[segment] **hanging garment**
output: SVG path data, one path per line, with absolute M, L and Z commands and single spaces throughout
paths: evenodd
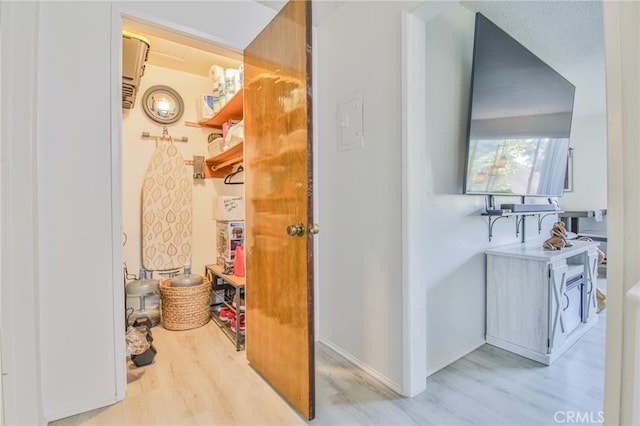
M 159 140 L 150 160 L 143 183 L 142 194 L 142 262 L 145 269 L 152 270 L 167 270 L 180 268 L 191 261 L 192 239 L 192 180 L 181 154 L 175 145 L 169 140 Z

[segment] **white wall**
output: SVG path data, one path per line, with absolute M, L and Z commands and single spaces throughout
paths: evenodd
M 482 197 L 460 195 L 463 161 L 465 150 L 466 120 L 472 56 L 474 15 L 460 6 L 456 7 L 426 23 L 426 101 L 427 156 L 425 160 L 427 187 L 426 227 L 423 237 L 428 241 L 426 258 L 427 272 L 427 373 L 431 374 L 484 343 L 485 261 L 483 251 L 488 244 L 488 231 L 477 213 L 483 202 Z
M 402 2 L 347 2 L 318 27 L 319 142 L 320 185 L 319 202 L 322 231 L 319 235 L 321 264 L 319 340 L 334 348 L 391 387 L 400 391 L 402 380 L 401 326 L 402 322 L 402 275 L 401 180 L 402 176 L 400 11 L 411 6 Z M 338 151 L 337 104 L 360 90 L 363 91 L 364 147 L 348 151 Z
M 413 198 L 426 197 L 426 225 L 423 235 L 427 242 L 426 268 L 427 306 L 427 373 L 431 374 L 470 352 L 485 342 L 485 251 L 487 247 L 520 242 L 520 237 L 515 236 L 515 224 L 512 218 L 501 219 L 494 225 L 492 242 L 488 242 L 488 222 L 480 214 L 484 209 L 484 197 L 462 195 L 462 185 L 474 28 L 474 14 L 461 6 L 457 5 L 426 23 L 426 156 L 424 160 L 427 185 L 426 195 L 412 194 Z M 542 233 L 538 234 L 536 218 L 527 218 L 526 239 L 545 239 L 553 222 L 552 218 L 544 219 Z M 497 202 L 514 202 L 513 198 L 497 198 Z
M 37 424 L 42 422 L 39 340 L 39 310 L 37 258 L 36 242 L 37 234 L 36 154 L 35 149 L 37 118 L 35 108 L 37 89 L 36 75 L 38 28 L 38 4 L 34 2 L 9 3 L 3 1 L 0 25 L 2 97 L 2 132 L 0 140 L 2 162 L 1 169 L 1 179 L 2 273 L 0 278 L 2 306 L 1 328 L 2 342 L 2 380 L 5 420 L 7 424 Z
M 399 12 L 412 6 L 406 3 L 374 2 L 346 4 L 319 26 L 319 151 L 321 164 L 331 165 L 331 172 L 321 174 L 320 211 L 322 218 L 321 248 L 323 284 L 320 288 L 320 340 L 338 350 L 396 390 L 400 389 L 402 380 L 401 299 L 402 289 L 402 211 L 401 98 Z M 426 126 L 427 130 L 427 147 L 417 179 L 427 179 L 427 193 L 410 193 L 409 205 L 423 210 L 427 225 L 420 234 L 427 246 L 425 262 L 428 273 L 423 282 L 427 292 L 427 360 L 427 371 L 434 372 L 484 343 L 485 299 L 485 268 L 484 251 L 488 246 L 519 242 L 513 219 L 503 219 L 494 227 L 494 240 L 489 244 L 487 220 L 479 215 L 484 208 L 484 198 L 461 195 L 462 168 L 473 37 L 473 14 L 457 5 L 454 11 L 427 24 Z M 359 90 L 364 92 L 364 148 L 342 152 L 337 150 L 337 103 Z M 537 222 L 527 218 L 527 239 L 547 236 L 553 220 L 546 219 L 541 236 L 537 233 Z
M 478 214 L 484 198 L 460 195 L 466 128 L 466 120 L 472 55 L 474 15 L 460 6 L 456 7 L 426 23 L 426 141 L 427 149 L 425 161 L 427 189 L 426 227 L 424 237 L 427 241 L 426 269 L 427 303 L 427 373 L 431 374 L 484 343 L 484 301 L 485 263 L 483 251 L 488 244 L 488 231 Z
M 573 116 L 571 139 L 570 145 L 573 149 L 573 191 L 565 192 L 563 197 L 559 199 L 559 204 L 564 211 L 603 210 L 607 208 L 607 125 L 605 113 L 596 115 L 578 116 Z M 607 215 L 603 214 L 601 218 L 591 217 L 578 219 L 578 228 L 579 232 L 607 234 Z M 602 243 L 600 247 L 606 254 L 606 243 Z M 577 103 L 580 98 L 576 98 Z
M 111 238 L 111 208 L 110 121 L 108 115 L 111 96 L 109 88 L 109 55 L 90 54 L 110 46 L 110 20 L 102 18 L 111 12 L 107 3 L 94 4 L 42 3 L 40 9 L 40 26 L 38 84 L 38 193 L 39 269 L 41 280 L 40 297 L 44 302 L 41 311 L 41 336 L 43 399 L 45 414 L 64 414 L 74 407 L 91 408 L 97 403 L 107 403 L 115 392 L 105 392 L 104 388 L 113 387 L 115 378 L 113 371 L 115 364 L 112 287 L 113 282 Z M 68 16 L 84 16 L 82 20 L 69 25 Z
M 166 85 L 175 89 L 182 96 L 185 106 L 185 113 L 178 122 L 168 126 L 169 134 L 176 138 L 185 136 L 189 138 L 188 143 L 174 142 L 184 159 L 189 161 L 195 155 L 208 157 L 207 144 L 207 136 L 212 129 L 191 127 L 184 125 L 185 121 L 199 121 L 196 99 L 201 94 L 209 93 L 211 86 L 210 78 L 147 64 L 134 108 L 130 110 L 123 110 L 122 138 L 122 190 L 123 230 L 127 235 L 127 242 L 122 251 L 130 273 L 137 274 L 141 264 L 141 188 L 150 158 L 155 148 L 155 139 L 141 138 L 142 131 L 161 136 L 163 126 L 149 119 L 141 107 L 142 95 L 147 88 L 156 85 Z M 193 179 L 192 272 L 203 275 L 205 263 L 216 263 L 216 254 L 215 221 L 213 217 L 213 200 L 215 196 L 242 193 L 243 185 L 222 185 L 220 179 Z M 187 166 L 190 173 L 193 169 Z
M 559 201 L 561 207 L 565 210 L 587 210 L 606 209 L 607 203 L 607 165 L 606 160 L 607 156 L 606 115 L 600 114 L 587 116 L 573 116 L 570 145 L 573 149 L 573 191 L 565 193 Z
M 137 18 L 185 32 L 191 35 L 220 43 L 233 48 L 243 50 L 271 20 L 278 13 L 272 9 L 250 0 L 218 1 L 208 2 L 192 1 L 187 3 L 183 1 L 131 1 L 113 2 L 114 6 L 127 15 L 131 14 Z
M 108 2 L 43 2 L 38 18 L 30 17 L 26 24 L 35 23 L 35 29 L 25 25 L 25 45 L 21 52 L 38 52 L 38 66 L 21 70 L 18 62 L 8 67 L 28 77 L 30 69 L 36 71 L 38 97 L 25 105 L 37 105 L 38 122 L 37 135 L 30 145 L 28 136 L 19 140 L 27 156 L 37 148 L 37 184 L 31 181 L 29 167 L 20 169 L 19 151 L 9 151 L 6 161 L 15 165 L 16 178 L 9 193 L 3 186 L 3 197 L 19 194 L 37 194 L 37 209 L 27 203 L 13 203 L 11 217 L 20 217 L 21 223 L 36 215 L 37 233 L 8 236 L 2 247 L 25 246 L 28 252 L 15 251 L 30 265 L 13 271 L 24 275 L 24 279 L 3 279 L 3 315 L 22 320 L 8 323 L 3 319 L 3 344 L 7 331 L 30 344 L 4 345 L 3 362 L 19 359 L 14 373 L 23 383 L 5 383 L 5 392 L 22 398 L 18 404 L 6 404 L 7 415 L 16 423 L 42 423 L 38 413 L 41 408 L 37 364 L 40 355 L 42 374 L 42 402 L 45 420 L 52 420 L 113 402 L 124 397 L 124 330 L 117 327 L 123 307 L 122 278 L 119 273 L 121 231 L 119 214 L 112 215 L 112 204 L 118 205 L 111 182 L 119 182 L 120 160 L 119 145 L 112 145 L 112 122 L 119 123 L 120 84 L 115 71 L 119 69 L 119 59 L 112 63 L 111 48 L 118 45 L 118 27 L 112 35 L 112 14 L 119 15 Z M 234 47 L 243 48 L 276 13 L 254 2 L 141 2 L 125 4 L 127 13 L 151 18 L 158 17 L 157 22 L 173 23 L 174 28 L 194 28 L 198 34 L 225 41 Z M 10 313 L 6 312 L 6 293 L 13 293 Z M 3 105 L 12 100 L 3 90 Z M 28 37 L 39 32 L 38 44 Z M 2 220 L 8 219 L 4 202 Z M 36 240 L 37 248 L 27 247 Z M 24 93 L 25 100 L 30 101 L 29 93 Z M 8 273 L 3 262 L 3 274 Z M 34 407 L 19 411 L 19 407 Z

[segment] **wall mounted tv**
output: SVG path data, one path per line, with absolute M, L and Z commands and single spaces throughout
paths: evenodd
M 463 189 L 466 194 L 536 196 L 550 197 L 563 195 L 575 90 L 573 85 L 522 45 L 478 12 L 476 16 L 471 90 L 467 138 L 466 160 Z

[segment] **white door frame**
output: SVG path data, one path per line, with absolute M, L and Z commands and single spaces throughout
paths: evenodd
M 640 35 L 637 29 L 640 19 L 640 6 L 635 2 L 603 1 L 603 7 L 607 100 L 607 171 L 608 223 L 607 302 L 605 388 L 604 414 L 606 425 L 637 425 L 640 419 L 634 417 L 634 406 L 637 402 L 638 395 L 634 395 L 634 378 L 640 374 L 640 363 L 635 352 L 638 342 L 635 307 L 632 303 L 625 303 L 626 294 L 640 279 L 636 266 L 640 255 L 638 219 L 640 213 L 640 180 L 637 173 L 637 163 L 640 158 L 637 141 L 640 134 L 636 125 L 640 106 L 638 81 L 640 77 L 639 53 Z
M 36 155 L 37 129 L 37 74 L 39 2 L 2 2 L 0 20 L 1 65 L 0 72 L 2 104 L 11 108 L 3 108 L 0 116 L 1 128 L 0 145 L 2 161 L 0 196 L 0 219 L 2 224 L 0 289 L 2 306 L 2 313 L 0 334 L 2 338 L 2 392 L 2 406 L 5 423 L 41 424 L 43 420 L 41 396 L 39 322 L 38 250 L 37 245 L 37 160 Z
M 427 366 L 426 317 L 427 299 L 425 280 L 427 273 L 424 260 L 426 253 L 425 223 L 426 197 L 426 184 L 419 171 L 423 167 L 421 163 L 426 156 L 426 147 L 424 143 L 415 143 L 415 141 L 424 141 L 426 136 L 426 126 L 422 115 L 426 108 L 425 82 L 426 62 L 426 41 L 423 21 L 412 13 L 401 12 L 402 67 L 402 219 L 402 381 L 402 395 L 412 398 L 426 389 Z
M 451 7 L 455 6 L 458 2 L 425 2 L 411 11 L 401 13 L 402 89 L 402 277 L 403 288 L 402 303 L 402 392 L 404 396 L 413 397 L 426 389 L 427 369 L 427 298 L 426 285 L 428 272 L 424 260 L 427 255 L 427 238 L 423 231 L 427 228 L 425 212 L 427 208 L 427 184 L 424 173 L 424 163 L 426 156 L 426 124 L 424 118 L 426 107 L 426 45 L 425 22 L 439 15 Z
M 2 358 L 2 293 L 1 289 L 2 287 L 0 284 L 0 426 L 4 426 L 4 405 L 3 403 L 4 399 L 2 373 L 3 369 Z M 2 154 L 0 150 L 0 188 L 2 185 Z M 0 2 L 0 33 L 1 35 L 2 21 L 2 10 L 3 2 Z M 2 241 L 2 220 L 0 220 L 0 241 Z M 0 197 L 0 212 L 3 211 L 2 197 Z M 2 55 L 0 55 L 0 70 L 2 70 Z M 2 93 L 2 78 L 0 78 L 0 93 Z M 0 102 L 0 117 L 2 117 L 2 102 Z M 0 120 L 0 135 L 2 135 L 2 120 Z M 0 277 L 2 277 L 2 262 L 0 262 Z M 0 244 L 0 260 L 2 257 L 2 244 Z
M 121 141 L 122 113 L 121 109 L 122 83 L 121 79 L 122 71 L 122 28 L 123 14 L 118 7 L 113 7 L 111 23 L 111 82 L 111 173 L 112 245 L 112 275 L 117 282 L 113 282 L 114 338 L 115 366 L 116 402 L 125 399 L 127 386 L 126 361 L 125 332 L 122 321 L 125 314 L 125 301 L 122 289 L 123 263 L 122 234 L 122 191 L 121 182 L 122 178 L 121 165 Z M 122 356 L 116 356 L 119 352 Z
M 4 426 L 4 405 L 3 403 L 4 399 L 2 373 L 3 369 L 2 358 L 2 298 L 1 283 L 0 286 L 0 426 Z M 2 153 L 0 150 L 0 188 L 2 185 Z M 2 9 L 3 3 L 0 1 L 0 33 L 1 35 L 2 21 Z M 0 241 L 2 241 L 2 220 L 0 220 Z M 0 212 L 3 211 L 2 197 L 0 197 Z M 2 55 L 0 55 L 0 70 L 2 70 Z M 0 78 L 0 93 L 2 93 L 2 78 Z M 0 117 L 2 117 L 2 102 L 0 102 Z M 2 135 L 2 120 L 0 120 L 0 135 Z M 2 259 L 2 244 L 0 244 L 0 259 Z M 2 262 L 0 262 L 0 277 L 2 277 Z
M 122 108 L 121 104 L 122 36 L 123 21 L 128 20 L 159 28 L 174 33 L 183 35 L 218 45 L 222 45 L 230 51 L 236 51 L 227 40 L 219 39 L 184 26 L 147 14 L 125 7 L 115 5 L 112 9 L 111 30 L 111 156 L 112 226 L 113 232 L 112 236 L 113 256 L 112 260 L 113 274 L 119 281 L 114 283 L 113 288 L 114 306 L 114 344 L 116 353 L 125 353 L 125 331 L 121 320 L 124 316 L 125 310 L 125 302 L 122 287 L 122 269 L 123 261 L 122 236 L 122 155 Z M 126 360 L 124 356 L 116 357 L 116 400 L 123 400 L 126 395 Z
M 121 143 L 122 121 L 121 98 L 121 64 L 122 48 L 121 33 L 124 20 L 130 20 L 209 43 L 232 53 L 242 52 L 245 46 L 239 46 L 228 39 L 217 37 L 126 7 L 114 6 L 112 10 L 111 35 L 111 86 L 112 90 L 111 109 L 112 198 L 113 258 L 113 277 L 121 277 L 123 257 L 121 243 L 122 215 L 121 195 L 122 175 Z M 320 238 L 314 238 L 314 273 L 316 284 L 314 288 L 315 311 L 315 337 L 319 337 L 319 309 L 318 284 L 320 279 L 319 266 L 320 258 L 319 251 Z M 319 178 L 317 133 L 318 126 L 314 125 L 313 163 L 314 183 L 314 220 L 321 223 L 319 217 L 318 186 Z M 116 342 L 123 341 L 118 335 L 122 330 L 119 320 L 124 314 L 124 300 L 121 289 L 121 283 L 114 283 L 114 310 Z M 318 123 L 317 92 L 317 48 L 312 50 L 313 106 L 314 123 Z M 117 366 L 117 400 L 124 399 L 126 388 L 126 362 L 124 361 Z M 317 30 L 314 26 L 312 30 L 313 44 L 316 46 Z

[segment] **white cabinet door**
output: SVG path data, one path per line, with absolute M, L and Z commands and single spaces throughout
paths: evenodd
M 595 317 L 597 309 L 596 291 L 597 285 L 597 263 L 598 257 L 597 250 L 594 248 L 585 253 L 584 291 L 583 292 L 582 322 L 586 323 Z
M 548 348 L 547 353 L 551 353 L 553 349 L 559 347 L 563 344 L 567 334 L 566 321 L 564 315 L 564 296 L 566 289 L 566 277 L 568 269 L 567 263 L 563 259 L 549 264 L 549 321 Z

